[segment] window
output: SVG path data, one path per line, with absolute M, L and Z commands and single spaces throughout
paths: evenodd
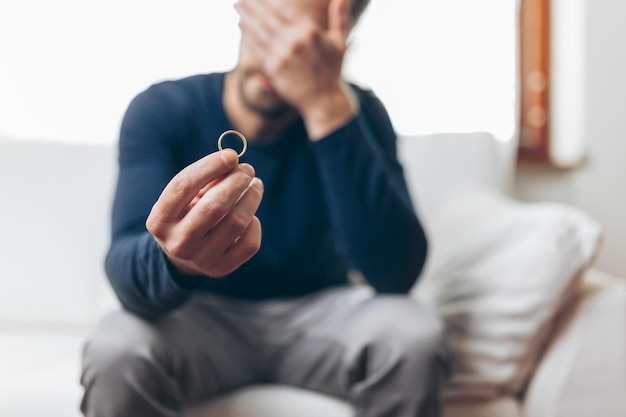
M 157 0 L 111 1 L 77 0 L 24 0 L 3 4 L 0 20 L 0 136 L 90 142 L 111 142 L 116 140 L 120 119 L 132 97 L 155 81 L 203 72 L 228 70 L 235 64 L 239 37 L 236 14 L 230 1 L 183 0 L 176 2 Z M 411 134 L 457 131 L 490 131 L 503 140 L 513 139 L 516 129 L 516 6 L 516 0 L 447 0 L 427 1 L 405 0 L 373 0 L 351 38 L 352 45 L 346 66 L 348 78 L 373 89 L 384 100 L 398 133 Z
M 521 0 L 520 9 L 520 125 L 519 158 L 523 165 L 529 164 L 565 168 L 574 168 L 584 163 L 587 147 L 585 122 L 588 117 L 586 111 L 587 93 L 585 89 L 587 61 L 586 48 L 586 0 Z
M 366 85 L 370 85 L 385 103 L 397 130 L 404 134 L 421 134 L 445 132 L 489 131 L 502 140 L 511 140 L 516 133 L 517 86 L 517 0 L 442 0 L 432 1 L 410 0 L 372 1 L 355 33 L 353 49 L 347 65 L 348 75 Z
M 551 24 L 549 0 L 522 0 L 520 9 L 519 26 L 521 98 L 520 115 L 519 158 L 525 162 L 535 162 L 544 163 L 549 162 L 549 147 L 550 119 L 549 115 L 550 99 L 550 92 Z

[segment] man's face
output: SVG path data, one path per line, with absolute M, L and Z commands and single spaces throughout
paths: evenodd
M 248 109 L 258 114 L 266 119 L 274 119 L 279 118 L 287 113 L 292 107 L 277 95 L 272 87 L 270 82 L 264 74 L 258 61 L 254 53 L 243 38 L 240 46 L 239 61 L 236 70 L 237 74 L 238 92 L 243 103 Z
M 251 45 L 243 33 L 240 48 L 238 64 L 236 69 L 238 85 L 238 92 L 242 101 L 247 108 L 267 119 L 274 119 L 279 118 L 291 110 L 291 106 L 276 94 L 268 78 L 264 75 L 261 64 Z M 279 8 L 283 10 L 288 10 L 296 15 L 315 19 L 326 28 L 329 0 L 278 0 Z

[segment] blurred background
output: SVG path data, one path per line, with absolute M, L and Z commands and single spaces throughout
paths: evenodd
M 132 96 L 156 81 L 204 72 L 228 70 L 235 65 L 240 34 L 232 1 L 214 1 L 184 0 L 180 2 L 137 0 L 131 1 L 61 0 L 53 3 L 40 0 L 3 1 L 0 19 L 2 70 L 0 82 L 0 133 L 7 136 L 31 139 L 110 143 L 115 142 L 120 118 Z M 392 4 L 374 0 L 353 36 L 346 72 L 350 79 L 372 87 L 387 105 L 400 133 L 487 130 L 504 139 L 511 139 L 514 129 L 516 50 L 516 0 L 482 0 L 471 2 L 448 0 L 433 2 L 397 0 Z
M 239 36 L 233 1 L 91 0 L 0 0 L 0 182 L 2 190 L 0 213 L 0 402 L 38 389 L 52 403 L 77 411 L 79 345 L 97 318 L 114 305 L 102 268 L 108 234 L 108 212 L 115 173 L 115 147 L 120 120 L 131 98 L 154 82 L 200 73 L 229 70 L 236 64 Z M 372 88 L 385 104 L 398 133 L 405 136 L 455 132 L 488 132 L 496 138 L 512 170 L 505 187 L 510 195 L 524 201 L 556 201 L 582 208 L 601 222 L 605 230 L 604 244 L 595 264 L 598 269 L 619 277 L 626 277 L 626 194 L 621 182 L 626 176 L 624 115 L 626 95 L 625 2 L 621 0 L 551 0 L 551 13 L 538 16 L 549 22 L 548 37 L 536 38 L 540 27 L 527 26 L 526 37 L 520 37 L 522 0 L 373 0 L 353 34 L 345 71 L 347 79 Z M 523 157 L 525 129 L 538 129 L 540 141 L 532 158 Z M 62 397 L 48 389 L 59 381 L 70 381 L 72 396 Z M 544 98 L 527 108 L 522 95 L 526 89 Z M 59 187 L 51 188 L 45 180 L 52 178 Z M 526 71 L 528 62 L 539 67 Z M 524 48 L 531 48 L 524 63 Z M 84 251 L 73 253 L 77 243 Z

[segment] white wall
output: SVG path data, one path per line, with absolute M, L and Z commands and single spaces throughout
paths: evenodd
M 552 200 L 576 205 L 584 209 L 599 220 L 605 226 L 605 240 L 596 267 L 626 278 L 626 188 L 623 183 L 626 178 L 626 50 L 623 43 L 626 38 L 626 2 L 622 0 L 586 0 L 585 21 L 581 28 L 584 32 L 584 45 L 574 44 L 577 38 L 572 38 L 559 48 L 584 48 L 584 82 L 570 87 L 580 91 L 585 107 L 583 127 L 588 149 L 587 160 L 582 167 L 569 171 L 541 170 L 522 170 L 517 174 L 515 191 L 519 198 L 531 201 Z M 572 123 L 580 123 L 575 119 Z
M 164 0 L 56 0 L 20 0 L 16 1 L 0 1 L 0 132 L 4 137 L 95 143 L 112 143 L 116 140 L 119 122 L 131 98 L 152 83 L 163 79 L 176 78 L 196 73 L 227 70 L 235 65 L 240 34 L 232 1 L 181 0 L 176 2 Z
M 240 35 L 232 0 L 181 0 L 177 2 L 166 0 L 22 0 L 0 2 L 0 135 L 15 138 L 70 141 L 84 143 L 114 143 L 120 119 L 133 96 L 155 81 L 198 73 L 227 70 L 235 66 Z M 505 141 L 513 136 L 515 124 L 515 0 L 439 0 L 435 1 L 396 0 L 392 2 L 373 1 L 353 35 L 346 68 L 348 78 L 374 89 L 386 105 L 398 131 L 407 134 L 468 131 L 489 131 Z

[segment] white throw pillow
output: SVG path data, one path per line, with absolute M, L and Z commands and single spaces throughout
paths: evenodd
M 486 189 L 470 189 L 448 200 L 440 212 L 427 226 L 431 251 L 424 274 L 414 289 L 414 295 L 432 307 L 445 322 L 455 356 L 456 368 L 446 395 L 447 399 L 487 399 L 504 394 L 516 394 L 523 390 L 545 347 L 556 313 L 574 296 L 583 273 L 593 260 L 600 246 L 602 230 L 598 222 L 577 208 L 555 203 L 522 203 Z

